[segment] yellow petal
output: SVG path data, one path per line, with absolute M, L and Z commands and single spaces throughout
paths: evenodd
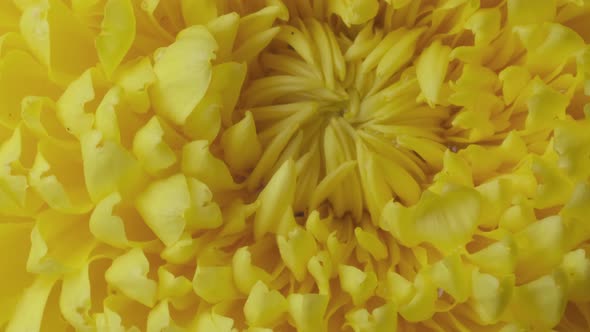
M 234 278 L 237 288 L 244 294 L 249 294 L 253 286 L 260 281 L 264 283 L 267 283 L 271 281 L 271 277 L 267 272 L 253 264 L 251 260 L 251 254 L 247 247 L 242 247 L 237 250 L 234 255 L 232 261 L 233 278 Z
M 144 192 L 140 194 L 136 201 L 136 207 L 146 223 L 162 241 L 165 245 L 170 246 L 178 240 L 186 227 L 185 212 L 191 207 L 191 199 L 186 177 L 182 174 L 178 174 L 168 178 L 153 182 Z
M 539 4 L 535 5 L 525 0 L 507 0 L 508 16 L 508 20 L 510 24 L 515 25 L 537 24 L 540 23 L 553 21 L 556 13 L 556 0 L 549 0 Z
M 159 332 L 165 329 L 171 328 L 171 321 L 170 314 L 167 301 L 162 301 L 152 309 L 149 314 L 147 318 L 147 332 Z
M 304 229 L 297 227 L 289 232 L 286 237 L 279 235 L 277 238 L 277 243 L 279 251 L 284 263 L 291 271 L 296 279 L 301 282 L 305 278 L 307 271 L 307 265 L 310 258 L 316 254 L 317 250 L 317 245 L 312 235 Z
M 478 11 L 469 18 L 465 24 L 465 27 L 470 30 L 475 34 L 475 46 L 486 45 L 493 41 L 501 31 L 501 13 L 499 8 L 485 8 Z
M 590 139 L 590 121 L 586 120 L 578 121 L 566 120 L 558 123 L 554 130 L 554 150 L 558 153 L 560 166 L 566 169 L 569 175 L 575 178 L 583 179 L 588 177 L 590 170 L 590 146 L 584 143 Z
M 440 41 L 436 40 L 422 52 L 417 61 L 416 68 L 416 73 L 422 93 L 431 107 L 439 103 L 439 99 L 441 91 L 441 87 L 446 76 L 451 48 L 445 45 L 442 45 Z
M 104 312 L 97 314 L 95 318 L 96 322 L 97 332 L 122 332 L 126 331 L 122 324 L 121 317 L 115 312 L 111 310 L 105 306 Z
M 233 62 L 229 62 L 213 66 L 211 81 L 207 92 L 203 98 L 187 119 L 183 129 L 187 135 L 196 140 L 206 140 L 212 143 L 217 136 L 221 127 L 222 121 L 225 126 L 230 126 L 232 122 L 233 111 L 234 111 L 246 73 L 246 65 Z
M 384 286 L 386 290 L 386 292 L 383 297 L 389 300 L 393 300 L 398 306 L 401 306 L 407 304 L 411 301 L 415 294 L 416 289 L 412 283 L 398 273 L 392 271 L 388 271 Z
M 49 70 L 51 76 L 59 82 L 66 83 L 79 76 L 85 70 L 95 65 L 98 60 L 93 42 L 94 38 L 89 28 L 83 24 L 61 0 L 41 0 L 27 6 L 20 21 L 20 29 L 23 36 L 33 53 Z M 78 52 L 71 52 L 74 48 Z
M 287 213 L 292 213 L 292 205 L 295 192 L 296 177 L 295 164 L 290 160 L 283 164 L 279 170 L 275 173 L 269 182 L 258 196 L 260 202 L 260 206 L 256 214 L 254 222 L 254 230 L 255 238 L 259 239 L 265 234 L 269 232 L 276 232 L 278 221 Z
M 515 28 L 515 30 L 527 50 L 526 60 L 526 64 L 532 72 L 549 73 L 562 67 L 565 63 L 584 49 L 585 42 L 576 32 L 563 25 L 555 23 L 546 23 L 544 24 L 533 24 Z M 531 6 L 535 8 L 542 8 L 545 6 Z M 518 1 L 524 3 L 526 1 Z
M 18 304 L 15 309 L 15 312 L 11 320 L 6 327 L 6 332 L 35 331 L 40 331 L 43 315 L 47 301 L 47 300 L 56 280 L 54 278 L 38 277 L 32 285 L 25 290 Z
M 204 140 L 190 142 L 182 148 L 182 169 L 184 173 L 192 176 L 204 182 L 214 191 L 222 191 L 236 188 L 233 178 L 227 166 L 223 161 L 212 154 L 209 147 L 209 142 Z
M 482 322 L 486 324 L 491 324 L 495 323 L 506 309 L 511 298 L 513 288 L 514 278 L 509 275 L 505 277 L 498 278 L 493 275 L 479 272 L 474 269 L 472 277 L 472 288 L 473 294 L 471 300 L 474 308 Z
M 222 231 L 220 235 L 231 235 L 239 233 L 246 229 L 246 222 L 247 218 L 254 214 L 259 206 L 259 202 L 257 201 L 251 204 L 244 204 L 240 199 L 234 201 L 228 206 L 223 209 L 223 214 L 224 226 Z
M 88 102 L 92 101 L 95 97 L 93 82 L 93 70 L 89 69 L 83 73 L 80 77 L 71 83 L 64 92 L 57 102 L 57 114 L 60 121 L 67 130 L 78 137 L 90 130 L 94 122 L 94 114 L 86 113 L 85 106 Z
M 562 94 L 554 90 L 537 80 L 538 81 L 534 81 L 533 89 L 533 93 L 527 103 L 529 111 L 526 121 L 526 127 L 529 129 L 536 129 L 545 128 L 552 124 L 556 120 L 565 118 L 566 110 L 569 103 L 568 98 Z
M 155 56 L 155 62 L 154 69 L 157 79 L 151 90 L 151 95 L 155 111 L 159 114 L 178 125 L 183 125 L 187 118 L 206 93 L 212 74 L 211 63 L 218 45 L 212 35 L 203 26 L 194 26 L 184 30 L 179 33 L 176 41 L 167 48 L 159 50 Z
M 329 296 L 316 294 L 296 294 L 294 293 L 289 295 L 287 299 L 289 306 L 289 312 L 294 321 L 297 330 L 303 332 L 324 331 L 327 327 L 324 318 L 328 304 Z
M 49 96 L 53 98 L 57 97 L 61 91 L 50 81 L 45 68 L 28 53 L 21 51 L 11 49 L 2 55 L 0 62 L 0 106 L 4 111 L 0 113 L 0 123 L 8 128 L 14 128 L 18 123 L 23 98 L 30 96 Z
M 392 303 L 387 303 L 380 307 L 374 309 L 371 314 L 365 309 L 360 309 L 349 312 L 346 315 L 347 324 L 356 332 L 367 332 L 371 331 L 378 332 L 397 332 L 397 311 L 395 307 Z
M 552 162 L 540 158 L 534 157 L 532 163 L 531 168 L 538 181 L 538 185 L 536 189 L 535 200 L 535 208 L 548 208 L 564 204 L 573 191 L 574 187 L 572 180 L 560 169 Z
M 222 107 L 220 111 L 222 120 L 225 126 L 230 126 L 232 122 L 233 113 L 241 93 L 241 89 L 247 74 L 247 66 L 243 63 L 231 62 L 227 62 L 213 67 L 211 82 L 207 94 L 219 94 L 221 97 L 221 103 Z
M 165 299 L 171 303 L 176 309 L 183 309 L 187 302 L 190 306 L 190 298 L 193 294 L 193 289 L 191 281 L 184 276 L 176 276 L 163 267 L 158 268 L 158 299 Z
M 70 215 L 64 214 L 51 210 L 46 210 L 38 215 L 36 224 L 31 233 L 31 248 L 27 262 L 27 271 L 34 273 L 59 274 L 77 271 L 85 265 L 91 250 L 95 247 L 95 243 L 86 223 L 82 215 Z M 69 239 L 65 242 L 63 239 Z
M 202 25 L 206 24 L 213 19 L 217 18 L 218 12 L 217 4 L 215 1 L 205 0 L 182 0 L 181 3 L 182 12 L 184 20 L 186 26 L 198 25 Z
M 185 216 L 187 229 L 193 231 L 205 229 L 212 229 L 220 227 L 222 224 L 222 213 L 218 204 L 213 201 L 213 194 L 207 185 L 194 178 L 188 178 L 188 185 L 191 201 L 191 206 L 186 212 Z
M 330 295 L 330 280 L 332 279 L 332 275 L 334 271 L 334 267 L 329 253 L 325 251 L 321 251 L 316 255 L 310 258 L 307 265 L 308 270 L 315 280 L 320 294 L 326 295 Z
M 240 17 L 237 13 L 233 12 L 215 18 L 208 23 L 207 27 L 215 38 L 219 46 L 217 54 L 217 59 L 220 61 L 224 61 L 228 60 L 234 47 L 234 43 L 237 33 L 239 25 Z
M 357 0 L 329 0 L 329 5 L 330 11 L 337 14 L 347 26 L 362 24 L 374 18 L 378 12 L 379 6 L 378 2 L 374 0 L 365 1 Z
M 0 172 L 0 195 L 4 197 L 2 206 L 14 205 L 14 209 L 17 210 L 25 207 L 25 203 L 27 190 L 27 180 L 25 176 L 21 175 L 12 175 L 10 170 L 12 163 L 16 162 L 20 159 L 22 150 L 22 138 L 20 129 L 16 129 L 10 138 L 9 138 L 0 145 L 0 164 L 3 168 Z
M 89 313 L 91 305 L 91 288 L 89 276 L 88 265 L 86 265 L 78 271 L 77 271 L 67 275 L 63 280 L 59 305 L 61 312 L 66 320 L 75 328 L 80 330 L 89 329 L 91 323 Z
M 353 266 L 344 265 L 340 265 L 339 272 L 340 283 L 343 291 L 347 292 L 352 298 L 354 306 L 358 306 L 363 305 L 369 298 L 373 296 L 378 283 L 377 277 L 375 273 L 371 271 L 365 272 Z
M 0 260 L 4 265 L 11 268 L 3 269 L 3 281 L 0 285 L 0 325 L 4 326 L 10 319 L 24 290 L 34 281 L 35 275 L 26 272 L 26 267 L 27 257 L 29 253 L 31 245 L 30 236 L 33 225 L 31 222 L 6 222 L 4 221 L 0 223 Z
M 479 267 L 482 272 L 491 273 L 495 275 L 507 275 L 513 272 L 516 266 L 517 252 L 517 246 L 513 239 L 508 237 L 500 241 L 494 243 L 470 255 L 469 256 L 469 260 Z
M 509 182 L 504 179 L 495 179 L 479 186 L 475 189 L 481 194 L 482 200 L 482 204 L 481 208 L 482 212 L 482 226 L 492 228 L 498 225 L 498 221 L 502 215 L 510 206 L 512 202 L 514 194 L 511 190 L 512 189 Z
M 111 75 L 122 61 L 130 48 L 135 38 L 136 28 L 135 16 L 132 4 L 130 0 L 108 0 L 105 5 L 104 10 L 104 17 L 101 26 L 101 31 L 96 40 L 96 47 L 98 52 L 98 56 L 108 76 Z
M 254 168 L 262 153 L 262 147 L 257 135 L 256 126 L 251 112 L 247 112 L 244 118 L 226 130 L 222 135 L 221 142 L 224 152 L 224 157 L 228 165 L 232 170 L 241 171 L 245 171 Z M 245 146 L 249 147 L 247 151 L 242 148 Z
M 430 270 L 422 269 L 416 277 L 414 281 L 414 286 L 415 292 L 410 302 L 400 307 L 399 310 L 400 315 L 409 322 L 417 322 L 427 320 L 432 317 L 435 311 L 435 302 L 437 298 L 437 290 L 435 285 L 432 280 Z
M 508 230 L 512 232 L 517 232 L 523 229 L 528 225 L 536 220 L 536 218 L 532 204 L 528 202 L 523 203 L 515 204 L 507 209 L 500 218 L 499 223 L 499 227 Z
M 114 80 L 124 91 L 125 100 L 131 110 L 137 113 L 143 113 L 147 112 L 151 104 L 150 98 L 147 90 L 157 79 L 149 57 L 144 57 L 133 61 L 127 62 L 121 65 L 119 69 L 115 74 Z
M 249 63 L 255 59 L 272 41 L 279 32 L 281 27 L 273 27 L 269 29 L 261 32 L 260 32 L 248 39 L 242 44 L 233 52 L 232 59 L 237 62 L 242 62 Z
M 529 326 L 543 330 L 547 330 L 558 324 L 564 312 L 566 303 L 566 286 L 563 281 L 556 277 L 551 275 L 547 275 L 528 283 L 514 288 L 512 299 L 508 309 L 516 321 Z
M 97 131 L 89 131 L 81 136 L 82 156 L 84 164 L 84 175 L 89 194 L 93 201 L 97 202 L 114 191 L 119 191 L 125 195 L 134 192 L 141 179 L 141 173 L 138 163 L 127 150 L 120 145 L 112 141 L 104 140 L 101 133 Z
M 470 282 L 471 284 L 471 268 L 463 262 L 460 256 L 455 254 L 455 255 L 445 257 L 444 259 L 439 261 L 432 266 L 432 275 L 433 281 L 437 284 L 438 288 L 447 292 L 457 301 L 463 303 L 471 293 Z
M 564 241 L 565 237 L 564 227 L 560 216 L 551 216 L 531 224 L 515 235 L 514 239 L 516 243 L 518 255 L 518 263 L 516 271 L 516 275 L 519 280 L 531 280 L 532 278 L 539 277 L 549 272 L 558 265 L 565 251 L 565 245 Z M 540 261 L 539 257 L 544 257 Z
M 196 325 L 195 326 L 194 331 L 199 331 L 222 332 L 237 332 L 237 330 L 233 328 L 234 323 L 233 319 L 213 313 L 204 313 L 197 317 Z
M 239 292 L 236 288 L 233 279 L 233 274 L 231 266 L 202 266 L 198 265 L 193 280 L 193 288 L 196 294 L 208 303 L 217 303 L 228 300 L 234 299 L 240 297 Z
M 443 252 L 448 253 L 466 244 L 470 241 L 479 223 L 480 213 L 480 198 L 476 191 L 466 189 L 460 189 L 448 192 L 441 196 L 433 194 L 424 195 L 418 204 L 414 207 L 409 209 L 392 202 L 388 203 L 383 212 L 382 222 L 386 230 L 390 230 L 396 239 L 408 246 L 414 246 L 422 242 L 428 242 Z M 439 237 L 443 232 L 446 237 Z
M 120 143 L 120 133 L 117 115 L 117 108 L 121 103 L 121 99 L 123 92 L 121 88 L 117 87 L 113 87 L 107 92 L 97 108 L 95 115 L 95 128 L 100 131 L 105 139 L 111 140 Z
M 161 121 L 158 117 L 154 116 L 146 125 L 136 132 L 133 142 L 133 152 L 148 173 L 156 175 L 156 174 L 169 168 L 176 163 L 177 159 L 175 152 L 171 148 L 164 139 L 164 130 L 162 126 Z
M 48 205 L 54 209 L 62 212 L 71 213 L 80 213 L 89 211 L 92 207 L 88 194 L 85 189 L 83 179 L 79 179 L 76 174 L 72 174 L 71 170 L 62 164 L 51 165 L 45 155 L 49 156 L 52 151 L 43 152 L 40 146 L 29 174 L 29 183 Z M 71 177 L 70 181 L 65 182 L 70 186 L 66 187 L 55 174 L 59 174 L 61 179 L 62 172 L 68 172 Z M 59 155 L 67 163 L 72 163 L 72 159 Z M 66 168 L 64 170 L 58 169 L 62 167 Z M 55 159 L 50 161 L 55 163 Z M 50 156 L 53 158 L 58 156 Z M 75 180 L 75 184 L 71 180 Z M 69 150 L 68 153 L 73 153 Z
M 404 31 L 401 38 L 393 43 L 381 59 L 376 69 L 377 77 L 382 80 L 387 80 L 412 59 L 416 46 L 418 40 L 424 32 L 424 28 Z
M 127 236 L 125 230 L 123 218 L 113 214 L 114 207 L 121 202 L 122 198 L 120 194 L 115 192 L 101 200 L 96 206 L 90 217 L 89 226 L 91 233 L 98 239 L 114 247 L 122 247 L 128 244 Z
M 503 84 L 502 91 L 504 100 L 507 105 L 515 101 L 522 91 L 527 85 L 531 78 L 529 71 L 525 67 L 517 66 L 509 66 L 501 71 L 499 74 L 499 78 Z
M 366 250 L 377 260 L 384 259 L 388 257 L 388 252 L 387 248 L 381 239 L 376 232 L 370 232 L 360 227 L 356 227 L 354 231 L 358 244 L 362 248 Z
M 184 133 L 194 140 L 205 140 L 212 143 L 216 138 L 221 128 L 221 113 L 223 106 L 222 97 L 220 93 L 216 92 L 209 94 L 210 89 L 190 115 L 189 115 L 183 128 Z
M 153 307 L 155 303 L 157 294 L 157 283 L 146 276 L 149 271 L 149 262 L 142 250 L 138 248 L 134 248 L 115 259 L 105 273 L 105 278 L 107 282 L 128 297 L 139 302 L 144 305 L 149 307 Z
M 564 255 L 561 265 L 561 267 L 567 279 L 568 289 L 568 300 L 578 302 L 587 302 L 590 298 L 590 260 L 586 255 L 585 249 L 577 249 Z
M 287 301 L 282 294 L 275 290 L 269 290 L 267 286 L 262 281 L 258 281 L 251 290 L 243 309 L 246 320 L 250 326 L 270 327 L 278 323 L 285 312 L 287 312 L 288 306 Z

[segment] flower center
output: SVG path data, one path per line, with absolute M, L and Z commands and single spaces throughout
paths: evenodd
M 440 170 L 444 151 L 444 123 L 449 117 L 449 110 L 430 103 L 436 96 L 424 96 L 416 73 L 421 69 L 415 60 L 424 28 L 412 29 L 401 28 L 390 32 L 368 25 L 358 31 L 311 19 L 295 21 L 283 26 L 273 42 L 261 55 L 259 63 L 254 66 L 249 83 L 243 94 L 242 107 L 253 114 L 261 142 L 267 149 L 272 146 L 281 152 L 276 160 L 294 159 L 297 163 L 298 176 L 295 209 L 305 211 L 327 205 L 338 217 L 349 213 L 358 221 L 366 210 L 376 214 L 386 202 L 393 198 L 405 204 L 413 204 L 418 200 L 431 175 Z

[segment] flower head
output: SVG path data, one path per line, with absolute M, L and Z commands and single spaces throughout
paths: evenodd
M 300 331 L 586 331 L 590 325 L 590 83 L 590 2 L 581 0 L 413 0 L 85 0 L 6 0 L 0 2 L 0 325 L 10 332 L 31 331 Z

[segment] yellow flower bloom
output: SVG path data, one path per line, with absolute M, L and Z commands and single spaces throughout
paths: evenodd
M 0 329 L 10 331 L 195 331 L 199 332 L 336 331 L 372 332 L 399 331 L 589 331 L 590 319 L 590 1 L 583 0 L 83 0 L 0 0 Z

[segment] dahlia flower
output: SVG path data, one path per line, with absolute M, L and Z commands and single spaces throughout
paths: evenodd
M 332 331 L 374 332 L 449 331 L 589 331 L 590 319 L 590 1 L 581 0 L 0 0 L 0 329 L 10 332 L 45 331 L 195 331 L 199 332 Z

